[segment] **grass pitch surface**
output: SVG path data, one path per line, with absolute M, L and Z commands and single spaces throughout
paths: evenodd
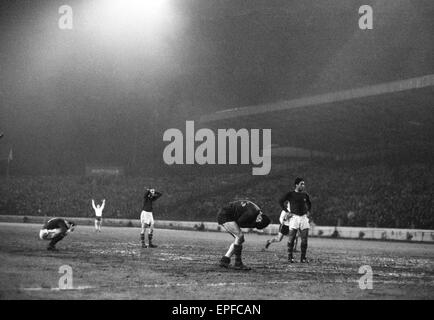
M 264 245 L 269 236 L 248 233 L 243 248 L 243 259 L 245 264 L 253 268 L 250 272 L 219 268 L 218 262 L 234 239 L 227 233 L 154 229 L 154 242 L 159 247 L 152 249 L 141 249 L 139 238 L 140 229 L 135 228 L 103 227 L 102 233 L 95 233 L 91 226 L 78 226 L 75 231 L 57 244 L 58 252 L 46 251 L 48 242 L 37 239 L 40 225 L 0 223 L 0 299 L 164 299 L 168 300 L 187 299 L 195 300 L 258 299 L 274 300 L 283 299 L 434 299 L 434 245 L 429 244 L 309 238 L 308 256 L 312 259 L 310 264 L 287 264 L 286 244 L 287 238 L 265 250 Z M 359 288 L 359 267 L 369 265 L 373 272 L 373 288 L 364 290 Z M 59 280 L 64 274 L 59 273 L 59 268 L 65 264 L 72 268 L 73 289 L 59 291 Z M 299 251 L 295 255 L 299 261 Z

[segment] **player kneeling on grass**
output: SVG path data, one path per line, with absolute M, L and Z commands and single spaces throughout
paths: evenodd
M 75 227 L 75 223 L 61 218 L 54 218 L 49 220 L 49 221 L 45 223 L 40 231 L 39 236 L 41 240 L 51 240 L 46 250 L 51 250 L 56 251 L 57 249 L 55 247 L 56 243 L 63 239 L 70 232 L 74 231 Z
M 144 202 L 143 207 L 140 218 L 141 222 L 141 232 L 140 236 L 141 242 L 143 248 L 153 248 L 158 247 L 152 243 L 153 235 L 154 224 L 153 213 L 153 208 L 152 203 L 160 197 L 161 197 L 162 193 L 157 191 L 153 188 L 149 189 L 147 188 L 144 195 Z M 146 228 L 149 228 L 148 239 L 149 245 L 146 245 L 145 240 L 145 236 Z
M 242 245 L 244 241 L 244 235 L 241 228 L 250 228 L 263 229 L 269 225 L 270 219 L 263 213 L 259 206 L 248 200 L 240 200 L 229 203 L 229 205 L 222 208 L 218 214 L 217 219 L 218 223 L 224 227 L 228 233 L 229 233 L 236 239 L 230 246 L 228 252 L 220 259 L 220 266 L 227 268 L 230 266 L 230 259 L 233 254 L 235 254 L 235 261 L 234 268 L 240 270 L 250 270 L 250 268 L 244 265 L 242 261 Z

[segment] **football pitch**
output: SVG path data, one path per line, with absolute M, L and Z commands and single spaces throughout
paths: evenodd
M 309 238 L 308 256 L 311 260 L 310 264 L 287 264 L 286 237 L 282 242 L 272 244 L 268 250 L 263 249 L 269 235 L 247 234 L 243 252 L 244 263 L 252 268 L 251 272 L 220 268 L 217 263 L 232 241 L 232 237 L 227 233 L 155 229 L 153 242 L 159 246 L 153 249 L 141 249 L 138 228 L 103 227 L 101 233 L 95 233 L 91 226 L 78 226 L 74 232 L 57 244 L 58 252 L 46 251 L 47 242 L 38 239 L 39 224 L 0 223 L 0 299 L 109 299 L 220 300 L 235 299 L 239 300 L 262 299 L 268 300 L 291 299 L 434 299 L 434 245 L 430 244 Z M 66 275 L 58 271 L 63 266 L 70 266 L 73 289 L 59 289 L 59 279 Z M 372 288 L 360 289 L 360 279 L 369 275 L 358 273 L 361 266 L 369 266 L 372 270 Z M 299 255 L 297 251 L 296 256 L 298 262 Z

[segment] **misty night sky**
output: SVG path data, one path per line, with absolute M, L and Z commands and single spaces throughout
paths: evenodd
M 134 28 L 132 22 L 123 29 L 103 16 L 105 6 L 102 0 L 32 1 L 1 1 L 0 8 L 0 61 L 0 131 L 6 133 L 0 144 L 1 155 L 6 154 L 13 147 L 15 172 L 26 174 L 81 173 L 85 164 L 98 163 L 132 166 L 161 160 L 162 132 L 171 127 L 183 128 L 186 121 L 217 110 L 265 103 L 430 74 L 434 74 L 434 18 L 434 2 L 430 0 L 387 0 L 379 1 L 337 0 L 278 1 L 274 0 L 230 1 L 166 0 L 168 12 L 159 17 L 142 14 L 146 23 Z M 371 4 L 374 10 L 374 31 L 362 32 L 358 27 L 358 8 L 363 4 Z M 59 30 L 58 25 L 58 9 L 64 3 L 74 8 L 74 30 Z

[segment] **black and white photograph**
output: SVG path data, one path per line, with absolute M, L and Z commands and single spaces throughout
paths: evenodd
M 0 300 L 128 300 L 165 301 L 160 313 L 167 319 L 224 318 L 239 317 L 261 319 L 270 312 L 269 301 L 279 308 L 286 301 L 339 300 L 434 300 L 434 0 L 2 0 L 0 10 Z

